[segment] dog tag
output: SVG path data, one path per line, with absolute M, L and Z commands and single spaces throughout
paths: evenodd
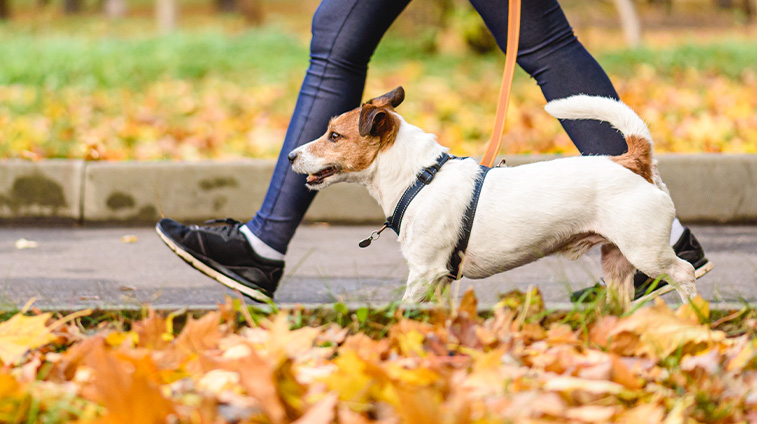
M 373 240 L 377 240 L 380 236 L 380 234 L 383 230 L 387 228 L 388 226 L 386 223 L 383 227 L 378 230 L 372 232 L 370 236 L 367 238 L 359 242 L 359 247 L 364 248 L 370 246 Z

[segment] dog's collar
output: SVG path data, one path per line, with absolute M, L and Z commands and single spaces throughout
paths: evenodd
M 360 248 L 368 247 L 372 241 L 379 238 L 381 232 L 387 228 L 391 228 L 399 236 L 402 219 L 408 206 L 421 190 L 433 180 L 436 174 L 449 159 L 462 159 L 443 153 L 437 159 L 435 164 L 423 169 L 417 176 L 417 180 L 405 190 L 394 210 L 393 214 L 387 218 L 384 224 L 380 229 L 373 232 L 370 236 L 359 243 Z M 476 179 L 473 195 L 463 217 L 461 234 L 448 262 L 449 277 L 456 280 L 460 278 L 460 268 L 468 243 L 482 186 L 487 173 L 491 168 L 481 165 L 481 172 Z

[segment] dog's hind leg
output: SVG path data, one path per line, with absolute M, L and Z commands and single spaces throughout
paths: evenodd
M 617 246 L 610 243 L 602 245 L 601 251 L 602 255 L 601 260 L 603 276 L 608 288 L 608 298 L 617 300 L 625 310 L 629 307 L 634 294 L 633 275 L 634 277 L 635 268 L 621 252 Z
M 697 295 L 695 271 L 693 265 L 686 261 L 677 257 L 672 248 L 668 248 L 665 252 L 657 257 L 653 267 L 648 268 L 640 264 L 639 269 L 646 274 L 655 278 L 659 277 L 673 286 L 679 295 L 684 304 Z

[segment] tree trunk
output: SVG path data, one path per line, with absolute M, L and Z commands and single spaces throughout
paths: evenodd
M 160 32 L 164 34 L 170 33 L 175 29 L 178 13 L 176 0 L 157 0 L 156 9 L 156 14 L 157 24 Z
M 641 26 L 640 21 L 632 0 L 614 0 L 620 18 L 621 24 L 626 42 L 629 47 L 636 47 L 640 45 L 641 39 Z
M 753 5 L 751 0 L 743 0 L 742 7 L 742 9 L 746 17 L 747 24 L 753 22 L 756 13 L 755 8 L 755 6 Z
M 5 20 L 10 19 L 11 12 L 10 11 L 10 0 L 0 0 L 0 20 Z
M 237 0 L 216 0 L 216 7 L 218 11 L 224 13 L 229 13 L 237 11 Z
M 76 14 L 81 12 L 82 10 L 82 1 L 80 0 L 64 0 L 63 7 L 64 5 L 64 13 L 67 14 Z
M 110 19 L 116 19 L 124 17 L 126 14 L 127 9 L 126 4 L 126 0 L 105 0 L 104 7 L 105 15 Z
M 249 25 L 254 26 L 259 26 L 263 24 L 264 18 L 264 13 L 261 0 L 239 0 L 238 5 L 240 11 Z

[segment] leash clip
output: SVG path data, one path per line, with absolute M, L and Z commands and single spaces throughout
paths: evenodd
M 378 240 L 380 236 L 380 233 L 388 227 L 388 223 L 385 223 L 379 230 L 373 231 L 369 237 L 359 242 L 359 247 L 361 248 L 365 248 L 371 245 L 372 241 L 374 240 Z

